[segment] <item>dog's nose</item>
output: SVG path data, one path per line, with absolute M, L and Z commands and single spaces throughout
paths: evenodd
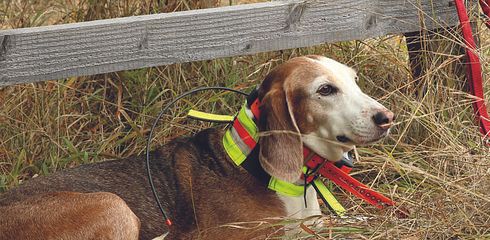
M 372 117 L 372 118 L 375 124 L 382 129 L 385 130 L 389 129 L 393 124 L 394 117 L 394 113 L 390 111 L 386 110 L 378 112 Z

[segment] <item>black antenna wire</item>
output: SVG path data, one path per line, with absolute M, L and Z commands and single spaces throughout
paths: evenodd
M 191 90 L 184 93 L 180 95 L 175 98 L 163 108 L 155 120 L 152 126 L 149 134 L 147 139 L 146 150 L 146 167 L 147 177 L 149 181 L 150 187 L 158 207 L 162 214 L 166 224 L 169 228 L 172 224 L 172 222 L 169 218 L 161 203 L 155 188 L 152 178 L 150 168 L 150 145 L 152 138 L 154 130 L 165 112 L 174 104 L 179 100 L 189 95 L 199 92 L 210 90 L 219 90 L 232 92 L 240 94 L 248 97 L 248 94 L 244 92 L 235 89 L 224 87 L 216 86 L 214 87 L 202 87 Z

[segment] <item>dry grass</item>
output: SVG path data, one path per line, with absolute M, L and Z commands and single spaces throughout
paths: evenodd
M 464 90 L 464 82 L 454 64 L 462 58 L 457 49 L 461 42 L 451 37 L 442 37 L 443 42 L 434 39 L 421 60 L 426 71 L 420 79 L 413 79 L 410 74 L 407 51 L 402 37 L 390 36 L 373 40 L 346 42 L 277 52 L 136 70 L 86 77 L 7 87 L 0 89 L 0 191 L 4 191 L 37 174 L 48 174 L 60 169 L 90 162 L 142 153 L 144 149 L 145 137 L 154 118 L 162 106 L 178 94 L 195 87 L 222 85 L 247 90 L 259 82 L 271 68 L 294 56 L 314 53 L 328 56 L 352 66 L 360 72 L 360 87 L 397 113 L 397 123 L 391 136 L 376 146 L 357 148 L 358 160 L 354 173 L 357 178 L 390 196 L 411 211 L 410 218 L 397 220 L 390 211 L 384 214 L 336 188 L 342 202 L 349 207 L 350 221 L 326 218 L 327 229 L 316 238 L 395 239 L 490 239 L 490 156 L 488 148 L 482 145 L 478 127 L 474 124 L 471 107 L 472 98 Z M 216 5 L 215 1 L 170 1 L 166 6 L 160 1 L 147 0 L 105 1 L 82 0 L 70 1 L 47 0 L 31 1 L 7 1 L 0 1 L 0 28 L 26 27 L 150 13 L 164 11 L 183 10 Z M 189 133 L 210 125 L 184 119 L 185 110 L 191 107 L 217 112 L 234 113 L 243 99 L 230 94 L 204 93 L 179 103 L 173 110 L 171 123 L 161 124 L 156 140 L 161 143 L 180 135 Z M 487 80 L 490 46 L 489 33 L 482 35 L 480 54 Z

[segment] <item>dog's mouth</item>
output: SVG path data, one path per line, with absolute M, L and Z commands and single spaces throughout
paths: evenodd
M 348 137 L 345 135 L 340 135 L 336 136 L 336 140 L 341 143 L 344 144 L 365 145 L 371 144 L 380 140 L 387 136 L 389 133 L 389 131 L 384 131 L 382 132 L 381 132 L 366 136 L 358 134 L 353 133 L 352 135 L 354 136 L 350 137 Z
M 344 135 L 340 135 L 336 137 L 337 141 L 341 142 L 342 143 L 347 143 L 352 142 L 352 140 Z

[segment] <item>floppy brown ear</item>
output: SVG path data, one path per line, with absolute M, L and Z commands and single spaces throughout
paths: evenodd
M 273 79 L 281 76 L 272 72 L 266 79 L 260 88 L 259 93 L 259 97 L 261 97 L 261 103 L 260 108 L 261 116 L 259 125 L 260 131 L 260 136 L 259 140 L 260 148 L 259 160 L 264 170 L 272 176 L 288 182 L 294 182 L 298 180 L 302 172 L 303 160 L 302 143 L 299 131 L 292 111 L 292 107 L 288 99 L 287 93 L 285 90 L 283 79 Z

